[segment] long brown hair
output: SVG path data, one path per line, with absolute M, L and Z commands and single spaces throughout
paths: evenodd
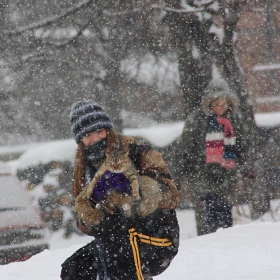
M 77 148 L 74 163 L 74 169 L 72 183 L 72 192 L 75 199 L 81 191 L 84 186 L 85 188 L 85 164 L 85 147 L 82 141 L 80 141 Z M 120 144 L 120 135 L 110 129 L 105 129 L 107 134 L 106 138 L 107 140 L 107 145 L 106 150 L 110 151 Z

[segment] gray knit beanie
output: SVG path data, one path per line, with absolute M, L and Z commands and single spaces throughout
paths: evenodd
M 83 137 L 99 129 L 103 128 L 107 128 L 112 129 L 113 125 L 109 117 L 100 106 L 95 102 L 91 100 L 82 100 L 72 105 L 70 116 L 71 129 L 74 135 L 76 143 L 79 143 Z

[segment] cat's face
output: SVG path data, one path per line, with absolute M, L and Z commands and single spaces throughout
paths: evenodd
M 108 169 L 109 170 L 115 173 L 122 173 L 128 169 L 129 168 L 129 164 L 128 151 L 112 150 L 111 152 L 107 153 L 106 154 L 105 164 Z

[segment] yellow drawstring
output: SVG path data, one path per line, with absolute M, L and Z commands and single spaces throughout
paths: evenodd
M 139 233 L 136 232 L 134 228 L 130 228 L 132 229 L 129 229 L 130 238 L 130 242 L 132 249 L 137 276 L 138 280 L 144 280 L 143 273 L 142 275 L 141 263 L 138 245 L 137 240 L 137 236 L 138 236 L 141 242 L 155 246 L 170 246 L 173 244 L 172 243 L 169 239 L 165 238 L 158 238 L 149 236 Z

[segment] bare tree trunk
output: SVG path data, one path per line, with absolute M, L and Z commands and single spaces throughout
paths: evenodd
M 107 75 L 104 81 L 103 80 L 104 88 L 104 95 L 103 102 L 107 109 L 108 113 L 110 116 L 112 120 L 114 125 L 114 129 L 119 132 L 122 132 L 123 125 L 121 116 L 122 102 L 122 96 L 120 92 L 120 72 L 119 67 L 120 63 L 118 61 L 112 60 L 107 64 Z
M 249 180 L 253 181 L 248 186 L 249 190 L 247 191 L 251 194 L 249 203 L 251 203 L 252 218 L 257 218 L 269 209 L 269 205 L 267 189 L 263 181 L 264 171 L 264 163 L 261 154 L 261 139 L 259 135 L 260 133 L 259 129 L 255 123 L 253 106 L 247 91 L 246 77 L 238 64 L 238 54 L 236 53 L 236 49 L 234 45 L 234 36 L 237 23 L 244 7 L 244 3 L 238 3 L 229 5 L 224 8 L 227 9 L 227 14 L 224 13 L 224 31 L 225 31 L 222 49 L 222 59 L 220 60 L 223 63 L 224 75 L 229 83 L 230 87 L 236 92 L 240 100 L 240 110 L 242 114 L 243 129 L 241 137 L 245 142 L 249 143 L 246 155 L 246 161 L 244 164 L 242 172 L 249 170 L 253 171 L 256 177 Z

